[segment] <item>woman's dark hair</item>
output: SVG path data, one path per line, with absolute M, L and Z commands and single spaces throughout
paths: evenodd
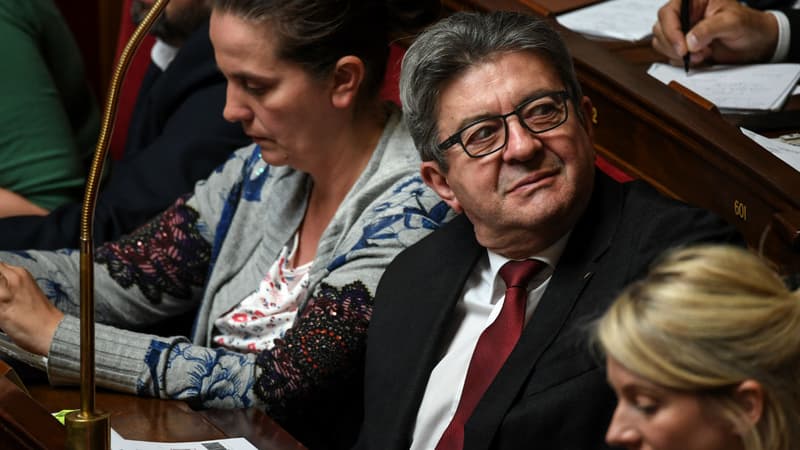
M 389 53 L 390 40 L 407 36 L 439 17 L 440 7 L 438 0 L 214 0 L 213 8 L 218 11 L 235 15 L 249 21 L 268 22 L 278 39 L 279 56 L 283 59 L 295 62 L 305 67 L 310 73 L 320 76 L 326 76 L 339 58 L 348 55 L 358 56 L 364 63 L 366 72 L 361 91 L 362 98 L 371 98 L 377 95 L 384 77 Z

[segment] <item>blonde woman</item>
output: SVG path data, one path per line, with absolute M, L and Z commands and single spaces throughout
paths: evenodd
M 608 378 L 618 397 L 618 403 L 606 436 L 608 444 L 627 448 L 727 450 L 788 450 L 800 442 L 800 297 L 785 287 L 779 276 L 755 256 L 743 249 L 721 246 L 700 246 L 671 252 L 652 269 L 646 278 L 628 287 L 597 323 L 596 337 L 606 356 Z

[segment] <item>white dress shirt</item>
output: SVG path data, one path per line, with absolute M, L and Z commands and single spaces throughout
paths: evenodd
M 505 296 L 505 284 L 498 274 L 499 270 L 509 259 L 488 251 L 473 270 L 464 287 L 461 298 L 455 307 L 450 328 L 451 336 L 446 341 L 446 348 L 442 349 L 442 357 L 431 373 L 417 415 L 411 450 L 433 450 L 456 412 L 471 358 L 480 335 L 499 315 Z M 527 324 L 544 292 L 568 239 L 569 233 L 554 244 L 540 253 L 529 258 L 544 261 L 548 265 L 529 282 L 525 323 Z
M 179 48 L 171 46 L 160 39 L 156 39 L 151 49 L 151 60 L 162 72 L 165 71 L 177 54 L 179 50 Z

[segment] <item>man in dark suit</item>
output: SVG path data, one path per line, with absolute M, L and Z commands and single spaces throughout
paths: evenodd
M 401 99 L 412 136 L 422 156 L 421 176 L 454 210 L 463 214 L 399 255 L 387 269 L 376 292 L 374 311 L 368 334 L 365 377 L 365 417 L 357 449 L 584 449 L 605 448 L 603 437 L 615 404 L 614 395 L 606 384 L 604 370 L 586 342 L 586 325 L 603 311 L 622 287 L 643 274 L 650 262 L 667 247 L 701 241 L 739 241 L 735 231 L 712 214 L 663 197 L 642 182 L 619 184 L 594 170 L 592 102 L 581 94 L 569 54 L 559 36 L 543 20 L 504 11 L 487 15 L 458 13 L 425 31 L 407 51 L 401 73 Z M 507 276 L 521 266 L 539 267 L 527 280 L 513 280 Z
M 250 143 L 239 124 L 226 122 L 222 115 L 226 92 L 226 81 L 216 66 L 208 34 L 209 0 L 171 1 L 152 32 L 158 38 L 153 53 L 153 60 L 143 81 L 129 128 L 123 158 L 111 165 L 109 175 L 98 198 L 94 227 L 95 242 L 99 244 L 131 231 L 165 209 L 181 195 L 192 190 L 195 182 L 205 178 L 236 149 Z M 71 203 L 56 209 L 45 216 L 19 216 L 0 220 L 0 250 L 78 248 L 81 203 Z M 152 2 L 135 0 L 133 14 L 138 17 Z

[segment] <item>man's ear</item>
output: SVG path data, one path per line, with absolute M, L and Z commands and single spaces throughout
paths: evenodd
M 741 382 L 737 387 L 734 393 L 734 397 L 736 401 L 740 406 L 743 413 L 743 418 L 746 424 L 755 426 L 762 417 L 764 408 L 764 390 L 760 383 L 752 379 L 748 379 Z
M 583 96 L 580 102 L 580 108 L 582 108 L 583 115 L 584 119 L 583 121 L 583 125 L 588 135 L 592 139 L 594 139 L 594 125 L 597 124 L 597 110 L 593 106 L 591 101 L 588 96 Z
M 342 57 L 338 60 L 333 70 L 333 73 L 331 98 L 333 106 L 337 108 L 347 108 L 351 106 L 355 103 L 361 83 L 362 83 L 365 75 L 365 67 L 363 61 L 355 56 L 350 55 Z
M 455 194 L 449 185 L 446 172 L 442 170 L 438 162 L 434 161 L 425 161 L 421 163 L 420 171 L 423 181 L 439 195 L 455 212 L 459 213 L 463 212 L 459 202 Z

